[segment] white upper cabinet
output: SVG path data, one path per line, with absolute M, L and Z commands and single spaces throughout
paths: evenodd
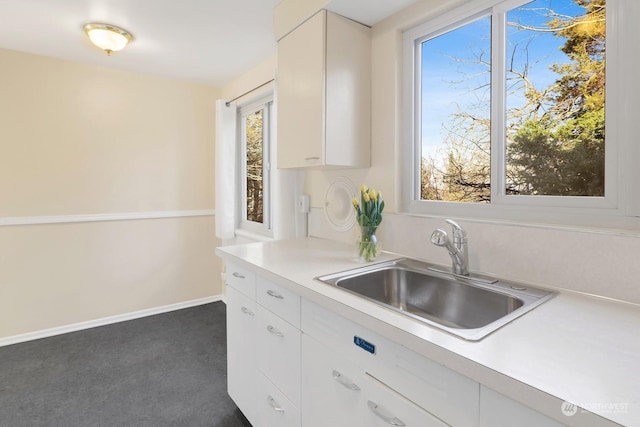
M 278 168 L 333 167 L 368 167 L 370 163 L 371 69 L 371 39 L 370 28 L 330 12 L 321 10 L 278 42 L 277 103 L 277 150 Z

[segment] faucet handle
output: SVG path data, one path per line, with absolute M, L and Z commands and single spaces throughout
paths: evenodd
M 439 246 L 446 246 L 448 238 L 447 232 L 441 229 L 436 229 L 431 235 L 430 239 L 432 244 Z

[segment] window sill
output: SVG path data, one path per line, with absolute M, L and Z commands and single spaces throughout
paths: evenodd
M 236 229 L 235 232 L 236 237 L 239 237 L 256 241 L 261 242 L 268 242 L 273 240 L 273 236 L 258 233 L 251 231 L 243 229 Z
M 427 213 L 405 210 L 397 213 L 397 215 L 409 217 L 441 219 L 451 218 L 458 220 L 479 223 L 517 227 L 564 231 L 595 234 L 600 234 L 621 236 L 640 237 L 640 218 L 636 217 L 608 215 L 594 216 L 569 214 L 565 215 L 550 214 L 546 215 L 536 215 L 536 218 L 526 217 L 529 215 L 510 215 L 503 212 L 501 216 L 495 214 L 490 217 L 484 217 L 473 215 L 466 215 L 460 212 L 456 213 L 433 212 Z

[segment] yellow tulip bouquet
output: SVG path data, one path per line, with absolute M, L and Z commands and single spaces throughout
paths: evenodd
M 381 251 L 375 233 L 382 220 L 382 213 L 384 209 L 384 202 L 380 192 L 376 192 L 375 189 L 362 185 L 360 191 L 360 202 L 355 196 L 352 201 L 356 214 L 357 222 L 360 227 L 361 236 L 358 242 L 358 254 L 360 258 L 366 261 L 373 261 Z

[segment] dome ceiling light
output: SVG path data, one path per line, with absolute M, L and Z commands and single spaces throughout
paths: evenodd
M 121 50 L 129 44 L 133 39 L 132 34 L 121 28 L 113 25 L 100 23 L 89 23 L 84 25 L 83 29 L 92 43 L 103 50 L 109 55 L 113 52 Z

